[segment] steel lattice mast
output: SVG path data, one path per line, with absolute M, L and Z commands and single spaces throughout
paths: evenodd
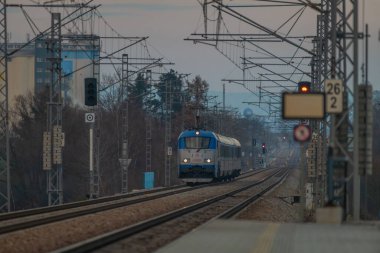
M 343 112 L 338 114 L 331 114 L 326 122 L 321 122 L 313 127 L 320 136 L 313 149 L 317 161 L 314 165 L 315 175 L 314 181 L 315 187 L 315 207 L 323 206 L 324 202 L 325 191 L 328 191 L 328 201 L 343 207 L 347 213 L 353 214 L 355 220 L 359 220 L 360 194 L 360 178 L 358 168 L 358 143 L 359 139 L 358 132 L 358 48 L 358 0 L 321 0 L 321 13 L 317 18 L 317 35 L 314 41 L 314 49 L 316 53 L 312 61 L 313 84 L 315 89 L 324 92 L 324 81 L 328 79 L 339 79 L 343 81 L 344 91 Z M 347 188 L 350 182 L 353 186 L 353 198 L 349 199 Z M 327 130 L 329 128 L 329 143 L 326 142 Z M 327 183 L 324 171 L 329 174 Z M 350 121 L 350 112 L 355 116 Z M 327 169 L 325 160 L 327 157 Z
M 146 158 L 145 171 L 147 172 L 151 172 L 152 170 L 152 121 L 153 121 L 152 116 L 149 110 L 149 109 L 146 110 L 145 123 L 146 128 L 145 131 L 145 135 L 146 137 L 145 142 L 145 146 L 146 152 L 145 154 Z M 146 72 L 147 76 L 146 80 L 148 81 L 149 89 L 149 93 L 151 92 L 152 80 L 152 74 L 151 70 L 147 70 Z M 147 96 L 151 96 L 150 94 Z
M 10 175 L 9 152 L 9 125 L 8 102 L 8 56 L 7 47 L 8 43 L 7 38 L 7 21 L 6 0 L 0 0 L 0 69 L 0 157 L 1 161 L 0 168 L 0 212 L 9 212 L 11 208 L 10 207 Z
M 166 81 L 166 89 L 165 87 L 166 92 L 165 99 L 166 103 L 165 108 L 166 109 L 165 116 L 165 180 L 164 182 L 166 187 L 169 187 L 171 184 L 171 162 L 172 150 L 171 143 L 172 121 L 172 116 L 171 118 L 172 110 L 172 82 L 173 81 L 170 80 Z
M 121 193 L 128 193 L 128 169 L 129 165 L 128 158 L 129 154 L 128 153 L 128 116 L 129 112 L 128 103 L 128 97 L 129 65 L 129 61 L 128 54 L 122 54 L 122 75 L 121 98 L 121 116 L 122 124 L 121 129 L 122 133 L 121 146 L 121 153 L 120 162 L 121 168 L 122 184 Z
M 61 92 L 62 88 L 61 57 L 61 44 L 62 40 L 61 33 L 61 17 L 60 13 L 52 13 L 51 28 L 50 38 L 47 39 L 47 48 L 51 69 L 50 68 L 51 76 L 51 81 L 48 108 L 47 131 L 44 135 L 46 154 L 51 154 L 50 159 L 49 160 L 49 155 L 45 156 L 48 159 L 44 159 L 44 168 L 47 172 L 48 176 L 47 180 L 48 204 L 49 206 L 61 204 L 63 203 L 63 184 L 62 151 L 62 101 Z

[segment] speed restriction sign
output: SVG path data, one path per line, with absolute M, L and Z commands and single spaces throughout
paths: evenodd
M 295 126 L 293 132 L 294 140 L 300 142 L 305 142 L 310 140 L 311 136 L 311 128 L 307 125 L 301 124 Z
M 342 80 L 336 80 L 332 79 L 330 80 L 326 80 L 324 84 L 325 91 L 325 95 L 326 99 L 325 98 L 326 103 L 325 107 L 327 113 L 341 113 L 343 110 L 343 95 L 344 89 L 343 85 Z
M 85 122 L 88 123 L 94 123 L 95 121 L 95 113 L 85 113 Z

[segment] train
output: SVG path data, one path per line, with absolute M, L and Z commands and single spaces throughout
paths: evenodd
M 207 183 L 215 181 L 231 180 L 240 175 L 242 166 L 241 159 L 241 145 L 239 141 L 233 138 L 224 136 L 211 131 L 194 129 L 196 130 L 186 130 L 181 133 L 178 138 L 178 178 L 189 185 L 200 183 Z

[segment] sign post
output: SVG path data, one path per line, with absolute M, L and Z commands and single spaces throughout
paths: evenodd
M 95 193 L 94 184 L 95 184 L 94 179 L 94 175 L 93 156 L 93 128 L 95 121 L 95 113 L 85 113 L 85 123 L 89 123 L 90 124 L 89 133 L 89 162 L 90 182 L 90 189 L 89 198 L 92 199 L 97 197 Z

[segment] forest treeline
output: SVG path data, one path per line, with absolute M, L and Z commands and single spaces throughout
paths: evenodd
M 128 177 L 129 191 L 144 188 L 144 172 L 146 172 L 146 120 L 152 120 L 152 152 L 151 163 L 152 170 L 155 174 L 155 186 L 164 186 L 165 169 L 165 120 L 168 113 L 171 117 L 171 141 L 170 145 L 173 149 L 171 173 L 171 184 L 178 184 L 176 165 L 176 144 L 179 133 L 185 129 L 195 128 L 197 124 L 196 115 L 200 115 L 198 124 L 200 128 L 204 128 L 237 138 L 242 142 L 243 150 L 251 151 L 252 138 L 259 140 L 266 136 L 268 144 L 271 140 L 270 135 L 258 120 L 241 117 L 236 111 L 223 110 L 207 96 L 209 84 L 199 76 L 190 81 L 185 81 L 174 69 L 160 75 L 159 80 L 153 82 L 147 76 L 140 74 L 128 84 L 128 92 L 127 99 L 123 100 L 121 88 L 114 86 L 108 89 L 104 89 L 100 94 L 96 116 L 98 127 L 96 134 L 99 138 L 100 195 L 105 196 L 121 193 L 121 170 L 119 160 L 121 152 L 120 144 L 122 129 L 121 111 L 123 103 L 128 102 L 128 144 L 129 156 L 132 160 L 129 168 Z M 12 210 L 16 210 L 39 207 L 47 205 L 47 174 L 42 168 L 43 133 L 47 128 L 47 111 L 48 91 L 37 94 L 18 97 L 11 113 L 11 136 L 10 141 L 11 149 L 10 156 L 12 199 Z M 87 108 L 72 105 L 69 101 L 65 101 L 63 109 L 63 118 L 62 125 L 65 136 L 65 144 L 63 150 L 63 189 L 64 203 L 86 199 L 89 193 L 89 126 L 84 119 L 85 113 L 92 111 Z M 117 80 L 117 76 L 105 75 L 102 79 L 102 85 L 98 88 L 107 87 Z

